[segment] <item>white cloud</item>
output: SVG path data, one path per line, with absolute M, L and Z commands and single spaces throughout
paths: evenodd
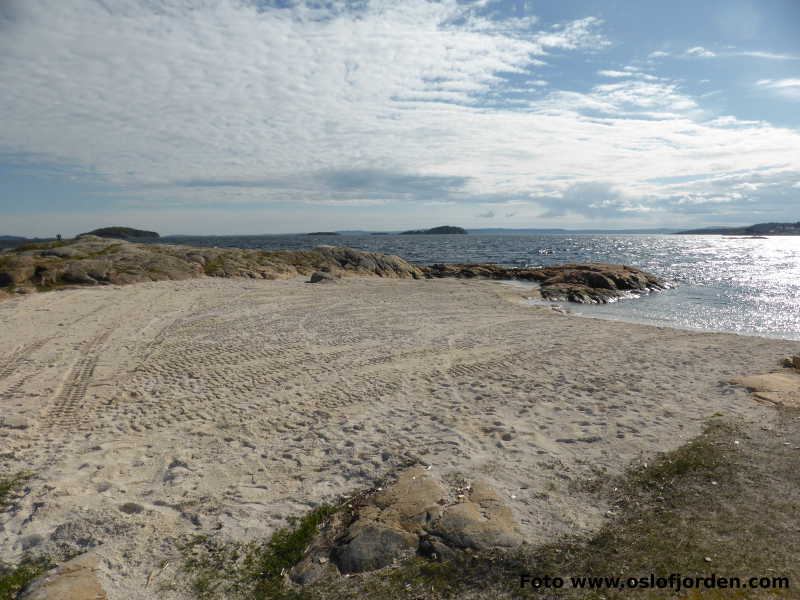
M 599 19 L 586 18 L 522 38 L 497 32 L 532 26 L 535 20 L 500 22 L 494 29 L 472 16 L 470 7 L 453 0 L 436 3 L 419 0 L 397 3 L 381 0 L 369 2 L 356 14 L 337 9 L 321 10 L 297 2 L 287 9 L 260 7 L 236 0 L 119 0 L 112 2 L 77 0 L 15 0 L 13 21 L 5 21 L 0 39 L 0 77 L 16 83 L 0 100 L 3 120 L 0 149 L 43 156 L 89 168 L 108 181 L 125 184 L 162 184 L 202 177 L 211 171 L 222 178 L 271 177 L 350 165 L 360 168 L 391 165 L 401 169 L 415 155 L 424 165 L 436 160 L 431 149 L 418 148 L 419 139 L 449 135 L 461 111 L 455 104 L 469 105 L 501 83 L 503 73 L 525 73 L 541 63 L 547 51 L 602 47 Z
M 701 46 L 696 46 L 686 50 L 686 55 L 692 57 L 709 58 L 717 56 L 714 52 L 707 49 Z
M 618 70 L 601 70 L 597 71 L 597 74 L 604 77 L 615 78 L 637 78 L 649 81 L 656 81 L 661 78 L 639 71 L 636 67 L 627 66 L 622 71 Z
M 786 99 L 800 101 L 800 78 L 787 78 L 783 79 L 763 79 L 756 82 L 756 86 L 770 90 L 777 95 Z
M 715 52 L 707 49 L 701 46 L 696 46 L 686 50 L 684 57 L 703 58 L 719 58 L 744 57 L 783 61 L 800 60 L 800 56 L 770 52 L 771 51 L 737 51 L 734 49 L 724 52 Z M 651 53 L 651 57 L 656 53 Z
M 626 217 L 655 209 L 662 197 L 733 197 L 695 182 L 678 189 L 655 180 L 679 174 L 753 172 L 779 164 L 795 178 L 780 184 L 788 190 L 800 174 L 799 132 L 731 117 L 715 122 L 680 85 L 636 70 L 608 71 L 615 80 L 584 92 L 548 88 L 540 67 L 555 54 L 595 52 L 607 46 L 599 19 L 587 18 L 557 27 L 542 27 L 534 18 L 488 22 L 480 9 L 456 0 L 367 1 L 358 8 L 313 8 L 297 1 L 282 9 L 232 0 L 6 0 L 0 13 L 0 80 L 13 82 L 0 93 L 0 151 L 67 164 L 138 199 L 135 208 L 237 205 L 248 215 L 261 206 L 377 206 L 383 211 L 412 200 L 431 206 L 460 207 L 472 219 L 478 205 L 515 201 L 556 214 L 558 201 L 571 200 L 574 213 L 584 199 L 591 215 L 612 214 Z M 507 89 L 521 90 L 522 99 L 504 100 Z
M 783 61 L 788 60 L 800 60 L 800 56 L 783 54 L 761 51 L 741 51 L 732 53 L 731 55 L 766 59 L 771 60 L 779 60 Z
M 581 49 L 597 49 L 609 46 L 611 42 L 602 35 L 597 33 L 597 29 L 602 25 L 603 21 L 595 17 L 587 17 L 562 25 L 555 26 L 551 31 L 541 33 L 534 38 L 539 44 L 549 48 L 570 50 Z
M 663 51 L 652 51 L 648 56 L 648 58 L 652 59 L 657 58 L 661 58 L 670 56 L 670 53 Z
M 630 77 L 630 73 L 626 71 L 608 70 L 601 70 L 597 72 L 597 74 L 605 77 L 618 78 L 625 78 Z

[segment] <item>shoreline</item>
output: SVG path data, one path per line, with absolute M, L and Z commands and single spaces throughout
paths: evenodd
M 601 469 L 618 475 L 634 460 L 674 448 L 698 434 L 705 419 L 719 412 L 733 419 L 770 419 L 773 410 L 754 401 L 743 387 L 726 383 L 735 377 L 777 370 L 779 360 L 796 352 L 796 343 L 787 340 L 689 331 L 598 319 L 575 319 L 547 309 L 510 303 L 503 286 L 462 279 L 407 280 L 349 277 L 330 285 L 309 285 L 296 278 L 275 281 L 209 278 L 88 288 L 31 295 L 3 304 L 0 324 L 8 333 L 0 343 L 0 412 L 7 455 L 0 464 L 4 473 L 24 469 L 37 473 L 13 512 L 2 514 L 1 560 L 14 561 L 23 553 L 92 550 L 104 559 L 103 575 L 111 600 L 132 598 L 158 562 L 171 559 L 170 539 L 198 533 L 245 540 L 263 537 L 318 503 L 366 487 L 410 461 L 430 465 L 437 474 L 457 473 L 487 479 L 508 504 L 529 542 L 544 542 L 565 532 L 594 530 L 604 522 L 604 507 L 574 487 Z M 158 597 L 184 600 L 185 593 L 178 591 Z M 158 577 L 169 579 L 176 573 L 168 569 Z

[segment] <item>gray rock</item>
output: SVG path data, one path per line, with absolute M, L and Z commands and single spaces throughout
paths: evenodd
M 20 538 L 19 543 L 24 553 L 25 552 L 41 544 L 44 540 L 43 536 L 36 534 L 32 534 Z
M 144 507 L 137 503 L 131 502 L 127 502 L 119 506 L 119 510 L 124 513 L 129 514 L 138 514 L 144 512 Z
M 301 585 L 306 585 L 320 580 L 330 575 L 334 574 L 335 569 L 328 560 L 322 562 L 319 560 L 306 560 L 297 565 L 290 573 L 291 580 Z
M 390 564 L 396 559 L 401 558 L 415 551 L 419 540 L 416 535 L 402 531 L 377 523 L 369 523 L 358 528 L 358 532 L 344 544 L 335 548 L 332 554 L 332 558 L 339 569 L 343 573 L 357 573 L 379 569 Z
M 320 271 L 315 271 L 311 276 L 309 280 L 310 283 L 332 283 L 336 281 L 336 277 L 329 273 Z

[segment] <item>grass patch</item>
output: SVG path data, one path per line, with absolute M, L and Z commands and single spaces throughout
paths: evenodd
M 249 600 L 299 600 L 304 597 L 301 593 L 285 587 L 283 575 L 303 558 L 305 550 L 318 531 L 322 522 L 337 511 L 336 507 L 323 505 L 291 523 L 290 527 L 277 530 L 268 541 L 260 543 L 221 543 L 204 536 L 196 537 L 181 549 L 184 555 L 184 567 L 191 575 L 193 589 L 197 597 L 202 600 L 214 598 L 233 597 Z
M 52 241 L 50 242 L 32 242 L 23 244 L 12 249 L 13 252 L 18 253 L 33 250 L 43 250 L 65 246 L 67 242 L 61 241 Z
M 10 501 L 17 491 L 24 487 L 25 483 L 33 477 L 33 474 L 26 472 L 20 472 L 10 475 L 6 475 L 0 476 L 0 512 L 5 511 L 10 505 Z
M 0 600 L 13 600 L 17 597 L 19 592 L 23 589 L 33 580 L 55 566 L 47 558 L 26 558 L 17 567 L 11 567 L 0 563 Z
M 223 267 L 225 262 L 223 256 L 219 256 L 213 260 L 206 262 L 203 267 L 204 273 L 209 276 L 214 276 L 219 273 L 223 271 Z

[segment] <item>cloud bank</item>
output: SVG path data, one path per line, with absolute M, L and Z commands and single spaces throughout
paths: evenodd
M 514 206 L 513 214 L 527 217 L 630 218 L 683 213 L 689 206 L 711 211 L 723 203 L 755 204 L 780 210 L 790 200 L 783 193 L 800 174 L 800 135 L 796 130 L 711 113 L 677 81 L 632 69 L 607 68 L 598 71 L 607 81 L 585 89 L 548 86 L 548 76 L 559 61 L 597 58 L 610 45 L 601 20 L 593 16 L 549 26 L 532 16 L 499 17 L 491 2 L 370 0 L 356 3 L 257 2 L 242 0 L 7 0 L 0 5 L 0 79 L 13 82 L 0 97 L 0 152 L 10 159 L 71 166 L 79 178 L 100 183 L 160 208 L 285 203 L 357 206 L 436 202 L 465 206 L 487 201 Z M 761 80 L 758 87 L 798 99 L 796 80 Z M 700 58 L 715 54 L 699 45 L 684 54 Z M 679 185 L 659 182 L 677 174 L 689 178 Z M 750 182 L 764 184 L 750 189 L 735 186 Z M 717 176 L 712 190 L 704 177 Z

